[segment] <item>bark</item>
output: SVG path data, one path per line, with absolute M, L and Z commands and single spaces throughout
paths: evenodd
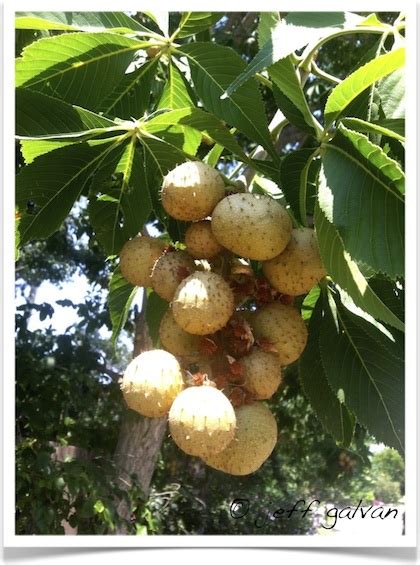
M 145 499 L 149 496 L 150 485 L 166 430 L 167 418 L 145 418 L 132 411 L 127 410 L 123 416 L 117 445 L 114 457 L 115 462 L 119 471 L 119 486 L 126 491 L 132 486 L 131 476 L 136 475 Z M 146 298 L 144 298 L 141 312 L 137 317 L 134 344 L 134 357 L 142 352 L 151 349 L 152 345 L 148 332 L 145 318 Z M 117 511 L 120 517 L 128 521 L 131 516 L 131 508 L 125 499 L 121 499 L 117 506 Z M 112 533 L 116 535 L 127 535 L 127 528 L 124 524 L 116 528 Z

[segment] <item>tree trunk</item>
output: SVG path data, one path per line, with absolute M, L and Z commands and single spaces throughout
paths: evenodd
M 149 418 L 141 416 L 127 409 L 123 417 L 114 459 L 119 470 L 119 477 L 120 487 L 127 491 L 131 485 L 131 475 L 135 474 L 143 492 L 144 498 L 148 497 L 152 477 L 166 430 L 167 418 Z M 141 313 L 137 317 L 134 344 L 134 356 L 138 355 L 143 351 L 151 349 L 152 345 L 148 332 L 145 318 L 146 302 L 146 295 L 144 295 Z M 131 509 L 125 499 L 121 499 L 117 507 L 118 515 L 125 520 L 130 520 Z M 127 535 L 127 527 L 123 525 L 118 527 L 112 533 L 116 535 Z

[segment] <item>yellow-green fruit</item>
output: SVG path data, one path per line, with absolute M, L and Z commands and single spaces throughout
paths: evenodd
M 203 220 L 191 224 L 185 233 L 185 243 L 187 252 L 193 257 L 199 259 L 210 259 L 216 256 L 223 248 L 216 239 L 211 228 L 211 224 L 210 220 Z
M 162 204 L 167 213 L 175 219 L 186 221 L 193 221 L 203 219 L 211 214 L 215 206 L 225 196 L 225 186 L 222 178 L 218 171 L 206 164 L 199 161 L 194 162 L 185 162 L 178 166 L 167 174 L 163 181 L 162 190 Z
M 281 365 L 287 365 L 298 359 L 306 346 L 307 338 L 307 328 L 297 309 L 290 305 L 285 305 L 275 302 L 267 305 L 258 310 L 253 318 L 252 323 L 255 338 L 261 342 L 262 347 L 270 343 L 279 357 Z
M 182 281 L 176 291 L 172 305 L 172 310 L 176 323 L 188 333 L 203 335 L 214 333 L 225 326 L 234 311 L 234 297 L 231 288 L 221 276 L 214 273 L 197 271 Z
M 239 256 L 260 261 L 271 259 L 283 251 L 290 239 L 292 227 L 292 222 L 285 208 L 269 196 L 237 193 L 226 197 L 214 209 L 211 220 L 213 233 L 220 244 Z
M 307 292 L 327 274 L 321 260 L 314 230 L 307 228 L 301 228 L 297 229 L 293 229 L 291 238 L 285 250 L 277 256 L 270 260 L 263 263 L 263 270 L 264 274 L 274 288 L 282 293 L 294 296 L 298 296 Z
M 187 454 L 203 457 L 222 451 L 233 439 L 236 425 L 236 418 L 234 410 L 231 404 L 224 394 L 216 388 L 204 385 L 190 387 L 181 392 L 175 400 L 169 412 L 169 427 L 172 438 L 177 445 Z
M 182 280 L 183 280 L 195 271 L 195 264 L 193 259 L 186 253 L 182 251 L 174 251 L 163 254 L 155 263 L 151 275 L 151 286 L 159 296 L 165 300 L 170 301 L 173 299 L 176 290 Z
M 184 383 L 181 368 L 176 358 L 166 351 L 158 349 L 144 352 L 133 359 L 127 367 L 122 380 L 121 389 L 128 406 L 144 416 L 151 417 L 160 417 L 167 414 L 174 400 L 184 387 Z
M 200 337 L 191 334 L 184 331 L 176 322 L 170 309 L 169 308 L 162 319 L 160 325 L 159 332 L 160 342 L 163 348 L 174 355 L 185 357 L 193 357 L 198 356 L 199 350 Z
M 242 357 L 240 361 L 245 369 L 245 381 L 244 388 L 253 394 L 256 400 L 262 400 L 271 398 L 278 388 L 281 382 L 282 378 L 281 368 L 279 359 L 277 355 L 273 353 L 269 353 L 255 348 L 249 355 Z
M 146 236 L 137 236 L 125 243 L 120 252 L 120 270 L 125 279 L 133 285 L 146 287 L 150 285 L 150 276 L 155 262 L 162 254 L 165 247 L 165 243 L 159 239 Z
M 234 438 L 228 446 L 222 452 L 203 457 L 204 462 L 211 467 L 232 475 L 247 475 L 258 470 L 271 454 L 277 442 L 278 433 L 276 420 L 267 406 L 261 402 L 255 402 L 248 405 L 244 405 L 236 409 L 236 430 Z

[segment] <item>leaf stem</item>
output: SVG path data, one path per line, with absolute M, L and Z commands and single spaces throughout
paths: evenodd
M 373 33 L 384 34 L 384 27 L 368 26 L 361 26 L 359 27 L 349 28 L 340 30 L 320 39 L 314 44 L 308 45 L 302 55 L 303 60 L 300 64 L 300 68 L 310 72 L 312 60 L 314 56 L 320 47 L 329 41 L 336 38 L 344 35 L 348 35 L 362 33 Z M 390 31 L 392 28 L 392 26 L 388 26 Z
M 343 81 L 342 80 L 334 76 L 319 68 L 315 61 L 314 59 L 311 64 L 311 68 L 310 73 L 318 77 L 334 84 L 339 84 Z

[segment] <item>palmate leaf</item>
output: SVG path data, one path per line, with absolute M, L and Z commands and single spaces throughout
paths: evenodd
M 405 48 L 399 48 L 376 58 L 359 68 L 334 88 L 327 100 L 324 112 L 325 123 L 325 127 L 329 127 L 355 98 L 373 84 L 403 66 L 405 62 Z M 390 118 L 396 116 L 386 116 Z
M 123 33 L 138 32 L 150 32 L 150 30 L 132 18 L 122 12 L 16 12 L 15 25 L 16 29 L 47 30 L 80 31 L 110 31 Z
M 380 103 L 380 99 L 377 90 L 377 83 L 375 83 L 370 85 L 353 99 L 340 113 L 340 118 L 344 116 L 354 117 L 369 121 L 379 118 L 378 111 Z M 380 35 L 379 38 L 370 48 L 363 52 L 361 57 L 350 71 L 350 74 L 376 58 L 381 53 L 382 47 L 382 38 Z M 332 92 L 333 88 L 331 88 L 330 93 Z
M 356 305 L 376 319 L 387 323 L 404 332 L 404 323 L 380 298 L 375 292 L 345 249 L 341 238 L 336 228 L 327 219 L 320 207 L 316 205 L 315 212 L 315 224 L 319 248 L 323 263 L 328 273 L 337 284 L 348 293 Z
M 194 107 L 195 105 L 188 91 L 186 82 L 182 74 L 173 62 L 170 63 L 168 73 L 168 77 L 163 90 L 161 98 L 158 105 L 158 109 L 176 109 L 181 108 Z
M 230 48 L 212 43 L 190 43 L 177 50 L 186 56 L 190 64 L 192 80 L 196 91 L 207 110 L 245 134 L 252 140 L 263 146 L 274 160 L 279 159 L 273 146 L 267 124 L 264 105 L 256 82 L 252 81 L 245 82 L 230 98 L 221 100 L 221 97 L 229 83 L 243 70 L 245 63 L 237 53 Z
M 151 12 L 151 11 L 144 12 L 149 18 L 153 20 L 165 37 L 169 37 L 169 12 L 165 10 L 160 11 L 155 11 Z
M 224 150 L 223 146 L 216 143 L 205 156 L 203 159 L 204 162 L 213 167 L 217 167 L 216 166 Z
M 170 144 L 181 150 L 190 158 L 193 158 L 196 154 L 198 147 L 200 146 L 202 137 L 199 131 L 187 126 L 173 125 L 168 127 L 164 130 L 160 131 L 158 135 L 161 140 Z
M 34 238 L 46 238 L 59 228 L 73 205 L 80 195 L 87 182 L 101 162 L 111 150 L 112 146 L 111 142 L 103 142 L 95 145 L 87 143 L 82 143 L 60 149 L 39 157 L 31 164 L 23 168 L 16 178 L 16 204 L 21 216 L 19 227 L 21 245 Z
M 42 39 L 33 43 L 24 49 L 22 56 L 16 60 L 16 86 L 28 88 L 62 99 L 70 103 L 93 109 L 108 95 L 123 78 L 126 70 L 133 57 L 134 52 L 144 47 L 147 43 L 110 33 L 81 33 L 64 34 Z
M 315 182 L 319 171 L 320 164 L 319 160 L 313 160 L 317 150 L 309 149 L 300 149 L 292 152 L 286 155 L 282 161 L 280 169 L 280 177 L 282 190 L 289 205 L 295 217 L 299 219 L 305 226 L 307 219 L 307 210 L 313 211 L 316 192 Z
M 377 328 L 364 319 L 348 311 L 340 302 L 336 303 L 330 296 L 329 305 L 324 304 L 325 310 L 321 325 L 320 345 L 322 362 L 329 382 L 333 389 L 343 397 L 347 405 L 364 427 L 380 441 L 403 452 L 404 446 L 404 363 L 393 354 L 395 343 Z
M 93 130 L 115 126 L 114 122 L 98 114 L 77 106 L 72 105 L 52 97 L 24 88 L 17 88 L 15 92 L 16 113 L 15 130 L 17 135 L 26 137 L 59 135 L 83 133 Z
M 356 118 L 344 118 L 339 121 L 346 127 L 363 133 L 372 133 L 382 135 L 396 139 L 403 142 L 405 141 L 405 119 L 387 119 L 370 122 Z
M 404 320 L 405 314 L 405 293 L 401 284 L 396 285 L 388 279 L 380 275 L 377 275 L 369 279 L 369 285 L 382 301 L 399 319 Z
M 322 158 L 322 170 L 318 195 L 318 202 L 327 220 L 335 226 L 347 251 L 354 261 L 360 261 L 373 268 L 377 272 L 382 272 L 394 279 L 404 274 L 404 199 L 392 178 L 398 180 L 399 172 L 396 167 L 391 167 L 389 161 L 380 159 L 380 154 L 375 150 L 371 157 L 368 152 L 361 153 L 353 137 L 363 135 L 340 128 L 333 140 L 325 148 Z
M 379 96 L 381 100 L 381 108 L 386 118 L 390 119 L 405 118 L 405 96 L 406 88 L 405 73 L 403 68 L 401 68 L 382 79 L 377 85 Z
M 314 119 L 311 113 L 299 80 L 294 66 L 290 58 L 286 57 L 273 65 L 268 70 L 274 85 L 273 91 L 277 105 L 287 119 L 299 128 L 316 136 L 316 128 Z
M 157 63 L 157 59 L 152 59 L 134 71 L 123 76 L 123 78 L 99 105 L 99 110 L 108 116 L 124 119 L 138 119 L 142 117 L 148 107 L 150 98 L 152 80 L 154 79 L 156 71 Z
M 24 140 L 20 142 L 21 151 L 25 164 L 31 164 L 35 159 L 41 155 L 44 155 L 53 151 L 67 147 L 71 145 L 75 145 L 73 141 L 60 141 L 38 140 Z M 91 146 L 95 143 L 90 142 Z
M 322 298 L 318 298 L 309 323 L 309 332 L 307 345 L 299 360 L 299 377 L 303 390 L 309 401 L 316 415 L 327 432 L 331 434 L 335 440 L 345 447 L 349 446 L 353 436 L 355 420 L 345 405 L 339 400 L 337 393 L 333 391 L 327 379 L 321 359 L 320 347 L 319 343 L 322 318 Z
M 165 110 L 194 107 L 195 105 L 191 97 L 190 90 L 184 77 L 173 61 L 169 64 L 168 78 L 162 93 L 158 106 L 158 110 Z M 168 133 L 177 133 L 182 132 L 184 139 L 184 143 L 182 148 L 186 153 L 195 154 L 201 142 L 202 136 L 199 132 L 189 127 L 180 126 L 179 128 L 172 125 L 167 128 Z M 165 138 L 160 127 L 161 135 Z
M 236 77 L 226 89 L 226 94 L 230 96 L 245 82 L 253 76 L 311 42 L 327 36 L 339 29 L 343 29 L 360 21 L 361 17 L 354 14 L 341 12 L 290 12 L 286 17 L 278 22 L 271 30 L 270 37 L 265 42 L 259 52 L 240 75 Z
M 117 254 L 126 241 L 140 232 L 149 217 L 152 206 L 147 184 L 144 178 L 144 172 L 143 153 L 137 148 L 136 138 L 132 138 L 123 145 L 116 147 L 96 173 L 90 189 L 90 200 L 88 209 L 91 223 L 97 238 L 103 246 L 108 255 Z
M 394 160 L 387 156 L 381 147 L 373 143 L 364 135 L 355 131 L 350 130 L 340 123 L 336 134 L 332 142 L 332 146 L 336 149 L 340 149 L 359 161 L 368 171 L 377 176 L 380 183 L 385 187 L 396 192 L 399 197 L 405 193 L 405 175 L 399 164 Z
M 219 144 L 228 149 L 234 154 L 244 161 L 249 163 L 249 160 L 229 130 L 216 117 L 211 114 L 199 109 L 190 107 L 188 108 L 177 109 L 169 112 L 163 113 L 151 119 L 145 123 L 144 127 L 148 132 L 155 133 L 161 132 L 171 125 L 181 125 L 189 127 L 206 134 Z
M 180 31 L 176 34 L 178 38 L 185 38 L 199 33 L 209 28 L 217 22 L 223 15 L 222 13 L 202 12 L 185 12 L 182 16 L 179 26 Z
M 259 20 L 257 29 L 257 33 L 259 49 L 261 49 L 267 41 L 271 39 L 272 30 L 278 25 L 279 25 L 281 21 L 280 12 L 261 12 L 259 15 Z
M 132 303 L 137 293 L 138 288 L 129 283 L 122 275 L 118 266 L 113 273 L 109 283 L 108 304 L 112 327 L 112 343 L 114 347 L 117 339 L 127 320 L 129 311 Z

